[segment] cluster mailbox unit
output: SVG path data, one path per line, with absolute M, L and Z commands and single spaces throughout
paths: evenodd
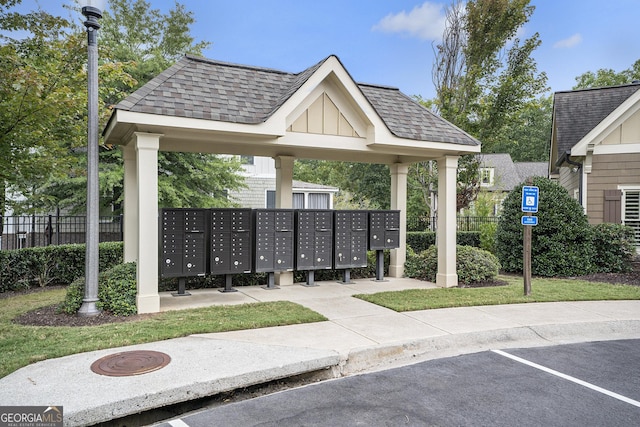
M 280 271 L 292 271 L 294 268 L 294 210 L 290 209 L 255 209 L 253 212 L 253 223 L 255 235 L 254 266 L 256 272 L 268 272 L 268 284 L 264 287 L 267 289 L 276 289 L 274 282 L 273 272 Z
M 400 211 L 259 209 L 218 208 L 212 209 L 183 208 L 160 209 L 160 278 L 179 278 L 179 289 L 177 295 L 189 295 L 185 290 L 185 277 L 225 274 L 225 288 L 220 292 L 234 292 L 231 281 L 233 274 L 256 272 L 269 272 L 266 289 L 274 289 L 274 272 L 299 270 L 307 273 L 307 286 L 314 286 L 314 271 L 324 269 L 342 269 L 344 274 L 342 283 L 350 283 L 350 268 L 367 267 L 367 250 L 376 250 L 376 281 L 382 281 L 384 264 L 383 251 L 399 247 L 400 229 Z
M 207 272 L 207 248 L 206 241 L 207 211 L 203 209 L 162 209 L 160 225 L 161 229 L 160 262 L 160 276 L 168 278 L 173 277 L 179 278 L 179 295 L 189 295 L 185 291 L 184 277 L 193 276 L 204 276 Z
M 335 242 L 335 247 L 333 264 L 335 269 L 343 269 L 343 278 L 342 283 L 350 283 L 350 269 L 362 267 L 366 267 L 368 262 L 367 257 L 367 248 L 368 212 L 355 210 L 339 210 L 334 212 Z
M 376 250 L 376 281 L 382 281 L 384 274 L 384 256 L 383 251 L 386 249 L 393 249 L 399 247 L 400 231 L 400 211 L 394 210 L 390 211 L 369 211 L 369 250 Z
M 222 209 L 210 209 L 210 273 L 216 275 L 225 274 L 225 288 L 221 292 L 235 292 L 231 285 L 232 275 L 240 273 L 250 273 L 252 269 L 252 260 L 251 209 L 241 209 L 226 208 Z
M 329 210 L 298 210 L 295 212 L 296 248 L 296 270 L 307 272 L 307 286 L 314 286 L 314 271 L 322 269 L 332 269 L 333 241 L 333 211 Z

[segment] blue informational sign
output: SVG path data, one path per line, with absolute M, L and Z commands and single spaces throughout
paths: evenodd
M 523 225 L 527 225 L 534 226 L 538 225 L 538 217 L 534 216 L 522 216 L 521 219 L 521 224 Z
M 535 186 L 524 186 L 522 193 L 522 212 L 529 212 L 534 213 L 538 212 L 539 188 Z

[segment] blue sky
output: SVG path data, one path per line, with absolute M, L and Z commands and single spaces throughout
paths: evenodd
M 355 80 L 359 82 L 381 84 L 400 88 L 406 94 L 431 98 L 435 95 L 431 75 L 432 63 L 434 58 L 433 43 L 437 42 L 443 27 L 444 6 L 450 1 L 389 0 L 180 0 L 187 8 L 195 13 L 197 22 L 191 30 L 196 39 L 213 42 L 204 56 L 217 60 L 272 68 L 292 72 L 300 72 L 331 54 L 337 55 Z M 639 0 L 532 0 L 536 11 L 519 36 L 525 39 L 538 31 L 543 42 L 534 54 L 539 70 L 547 73 L 551 91 L 569 90 L 574 86 L 576 77 L 587 71 L 609 68 L 619 71 L 629 68 L 640 56 L 640 26 L 637 22 Z M 22 10 L 35 8 L 37 4 L 47 11 L 69 15 L 60 6 L 68 0 L 23 0 Z M 175 0 L 148 0 L 153 7 L 165 12 L 173 6 Z

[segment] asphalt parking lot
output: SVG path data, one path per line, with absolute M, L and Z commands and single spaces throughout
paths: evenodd
M 223 426 L 498 426 L 640 426 L 640 340 L 623 340 L 534 348 L 496 350 L 429 361 L 394 369 L 323 382 L 254 399 L 230 404 L 186 415 L 160 425 L 178 427 Z

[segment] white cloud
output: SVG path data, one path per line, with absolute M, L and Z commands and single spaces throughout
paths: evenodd
M 375 31 L 380 31 L 390 33 L 408 33 L 410 36 L 425 40 L 439 40 L 442 36 L 445 26 L 445 20 L 444 7 L 440 4 L 426 2 L 421 5 L 416 7 L 408 13 L 404 11 L 394 14 L 390 14 L 386 16 L 371 28 Z
M 576 33 L 570 37 L 559 41 L 557 42 L 552 46 L 555 48 L 571 48 L 581 43 L 582 41 L 582 37 L 580 33 Z

